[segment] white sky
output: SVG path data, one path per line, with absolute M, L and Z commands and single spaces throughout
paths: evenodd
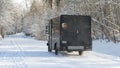
M 19 4 L 23 2 L 25 0 L 13 0 L 13 3 L 15 3 Z

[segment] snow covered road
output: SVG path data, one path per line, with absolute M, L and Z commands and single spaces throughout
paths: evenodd
M 51 53 L 47 52 L 47 50 L 46 41 L 39 41 L 32 38 L 28 38 L 24 36 L 21 36 L 21 34 L 16 35 L 10 36 L 6 38 L 1 41 L 0 42 L 0 68 L 120 68 L 120 58 L 118 57 L 109 56 L 104 54 L 100 54 L 95 52 L 83 52 L 85 53 L 81 56 L 77 55 L 79 54 L 74 53 L 70 54 L 72 53 L 66 54 L 68 53 L 61 53 L 57 56 L 53 53 Z

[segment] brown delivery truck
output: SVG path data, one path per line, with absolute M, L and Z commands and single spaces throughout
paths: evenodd
M 48 36 L 48 44 L 47 42 L 48 47 L 48 51 L 51 52 L 53 51 L 51 50 L 55 50 L 55 54 L 57 55 L 59 51 L 69 51 L 67 52 L 75 51 L 79 51 L 77 52 L 81 55 L 83 51 L 90 50 L 92 50 L 92 46 L 91 31 L 91 18 L 90 16 L 78 15 L 61 15 L 61 16 L 51 19 L 48 25 L 47 24 L 47 29 L 46 29 Z

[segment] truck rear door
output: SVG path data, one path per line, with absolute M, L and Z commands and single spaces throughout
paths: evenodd
M 62 44 L 67 44 L 68 48 L 74 50 L 80 50 L 81 49 L 82 50 L 86 48 L 86 46 L 90 46 L 91 42 L 91 34 L 90 36 L 91 30 L 91 20 L 89 16 L 78 16 L 80 15 L 76 16 L 72 15 L 70 16 L 62 16 L 61 19 L 61 39 L 62 43 L 61 41 Z

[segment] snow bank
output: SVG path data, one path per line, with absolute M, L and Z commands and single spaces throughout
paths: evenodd
M 93 42 L 93 51 L 106 54 L 117 56 L 120 56 L 120 51 L 119 53 L 120 47 L 120 43 L 116 43 L 116 44 L 112 42 L 108 42 L 105 40 L 96 40 L 94 41 Z
M 15 38 L 25 38 L 26 37 L 25 33 L 21 32 L 22 33 L 17 33 L 13 35 L 8 35 L 9 38 L 12 38 L 10 37 Z

